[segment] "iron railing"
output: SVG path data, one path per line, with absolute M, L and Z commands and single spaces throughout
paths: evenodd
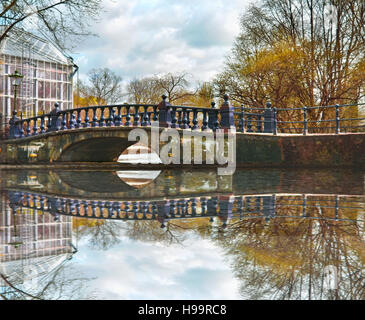
M 91 199 L 78 199 L 67 197 L 50 195 L 33 192 L 13 191 L 9 190 L 8 195 L 11 209 L 16 211 L 20 207 L 51 213 L 57 220 L 59 215 L 98 219 L 129 220 L 157 220 L 161 222 L 167 219 L 181 219 L 219 216 L 223 222 L 229 218 L 251 219 L 258 218 L 263 218 L 267 221 L 273 218 L 298 218 L 321 219 L 337 221 L 363 221 L 363 219 L 350 219 L 348 214 L 353 215 L 356 209 L 362 216 L 365 212 L 364 197 L 352 196 L 327 195 L 323 196 L 304 194 L 300 195 L 276 194 L 254 195 L 233 195 L 221 194 L 209 196 L 185 197 L 170 199 L 156 199 L 124 201 L 118 201 Z M 318 212 L 318 206 L 325 212 L 320 216 L 314 216 L 313 211 Z
M 340 105 L 313 107 L 289 108 L 278 108 L 272 107 L 271 103 L 267 103 L 265 108 L 233 107 L 228 100 L 228 96 L 225 96 L 225 101 L 221 108 L 214 108 L 214 102 L 210 108 L 183 106 L 173 106 L 166 102 L 166 96 L 163 96 L 163 101 L 159 104 L 124 104 L 101 106 L 92 106 L 66 110 L 60 110 L 57 103 L 51 113 L 24 119 L 18 117 L 15 110 L 9 124 L 10 124 L 8 139 L 28 137 L 55 131 L 61 131 L 85 128 L 108 127 L 143 127 L 150 126 L 157 121 L 161 127 L 167 127 L 205 131 L 210 130 L 214 131 L 220 128 L 233 128 L 238 132 L 244 133 L 289 134 L 306 134 L 353 132 L 365 132 L 365 116 L 358 116 L 358 109 L 365 104 Z M 346 110 L 351 107 L 355 109 L 356 116 L 351 116 Z M 326 115 L 325 120 L 322 115 Z

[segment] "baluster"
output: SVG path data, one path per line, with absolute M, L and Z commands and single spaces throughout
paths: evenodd
M 135 106 L 135 112 L 133 116 L 134 116 L 134 119 L 133 126 L 138 126 L 139 122 L 139 106 Z
M 307 198 L 306 194 L 303 194 L 302 196 L 303 200 L 302 209 L 302 217 L 306 217 L 307 213 L 306 215 Z
M 212 198 L 213 206 L 214 210 L 214 214 L 218 214 L 218 199 L 219 198 L 216 197 Z
M 129 201 L 125 201 L 127 202 L 124 202 L 125 206 L 125 219 L 128 219 L 129 217 L 130 205 Z
M 215 110 L 215 117 L 214 126 L 214 130 L 215 132 L 218 128 L 219 130 L 219 120 L 218 118 L 219 110 Z
M 187 115 L 185 110 L 183 110 L 182 126 L 181 127 L 182 129 L 186 129 L 188 128 L 187 121 Z
M 80 216 L 80 205 L 81 205 L 79 200 L 75 200 L 76 215 Z
M 261 210 L 261 197 L 256 197 L 255 210 L 258 212 L 262 211 Z
M 20 124 L 19 137 L 23 137 L 24 135 L 24 128 L 23 130 L 24 121 L 20 121 Z
M 76 128 L 80 128 L 81 126 L 81 110 L 77 110 L 77 117 L 75 126 Z
M 202 131 L 204 131 L 208 129 L 208 121 L 207 117 L 208 113 L 207 110 L 203 110 L 203 116 L 202 127 Z
M 36 117 L 33 121 L 34 125 L 33 126 L 33 135 L 37 135 L 38 134 L 37 130 L 38 131 L 37 123 L 37 119 Z
M 191 200 L 192 216 L 196 216 L 196 212 L 197 212 L 196 208 L 197 206 L 197 202 L 196 198 L 192 198 Z
M 92 217 L 96 217 L 96 213 L 97 201 L 91 201 L 91 211 Z
M 307 113 L 307 107 L 304 107 L 303 110 L 304 123 L 303 124 L 304 126 L 303 131 L 303 135 L 307 135 L 308 131 Z
M 73 214 L 73 212 L 75 208 L 74 200 L 71 199 L 67 202 L 69 202 L 69 208 L 70 214 Z
M 99 122 L 99 127 L 104 127 L 106 126 L 105 119 L 104 115 L 105 107 L 100 107 L 101 113 L 101 114 Z
M 115 117 L 114 124 L 116 126 L 120 126 L 122 124 L 121 119 L 121 110 L 122 106 L 118 106 L 117 109 L 117 116 Z
M 47 121 L 46 125 L 47 129 L 46 132 L 52 131 L 51 130 L 51 116 L 49 115 L 45 116 L 47 117 Z
M 177 109 L 176 107 L 172 107 L 171 110 L 171 128 L 176 128 L 178 127 L 177 122 L 176 109 Z
M 198 125 L 198 121 L 197 117 L 198 113 L 196 109 L 194 109 L 193 112 L 193 118 L 192 123 L 193 125 L 192 130 L 196 130 L 199 129 Z
M 130 112 L 130 106 L 126 106 L 126 119 L 125 126 L 129 126 L 131 125 L 130 120 L 131 119 Z
M 251 197 L 246 197 L 246 208 L 249 213 L 251 210 Z
M 147 112 L 148 106 L 143 106 L 144 110 L 143 115 L 143 119 L 142 126 L 146 126 L 150 123 L 148 123 L 149 118 Z
M 188 111 L 186 112 L 187 118 L 186 116 L 187 122 L 187 124 L 188 128 L 191 128 L 190 119 L 190 111 Z
M 43 196 L 39 196 L 39 199 L 40 207 L 36 209 L 41 209 L 39 210 L 44 211 L 44 207 L 45 197 Z
M 186 207 L 185 208 L 186 204 L 186 203 L 185 199 L 182 199 L 178 202 L 180 202 L 180 215 L 181 217 L 185 217 L 187 212 Z
M 89 110 L 91 109 L 87 108 L 85 110 L 84 108 L 85 114 L 85 116 L 83 124 L 82 124 L 84 128 L 90 127 L 89 126 Z
M 153 106 L 153 121 L 157 121 L 158 119 L 158 117 L 157 106 Z
M 142 203 L 141 201 L 141 212 L 143 215 L 142 219 L 145 219 L 147 212 L 148 209 L 147 204 L 144 200 Z
M 202 215 L 207 213 L 207 198 L 203 197 L 200 198 L 201 213 Z
M 66 113 L 62 113 L 61 129 L 61 130 L 65 130 L 67 129 L 66 122 Z
M 43 133 L 45 133 L 45 118 L 43 114 L 41 117 L 40 131 L 41 135 Z
M 99 215 L 98 217 L 102 218 L 104 217 L 103 212 L 103 210 L 105 206 L 105 202 L 100 200 L 99 202 L 98 200 Z
M 110 126 L 114 126 L 114 111 L 113 107 L 108 107 L 109 112 L 109 116 L 107 124 L 107 126 L 112 127 Z
M 273 133 L 275 135 L 277 135 L 277 111 L 276 107 L 273 108 L 274 116 L 274 126 L 273 130 L 274 128 Z
M 247 120 L 247 132 L 253 132 L 252 127 L 252 116 L 250 115 L 248 115 Z
M 134 216 L 135 218 L 139 210 L 139 202 L 135 201 L 134 201 L 132 205 L 132 211 L 134 214 Z
M 71 111 L 71 114 L 68 128 L 71 129 L 75 128 L 76 124 L 75 116 L 73 111 Z
M 88 216 L 88 205 L 89 205 L 88 201 L 84 200 L 83 199 L 82 204 L 83 208 L 84 216 Z
M 105 204 L 105 206 L 107 210 L 107 212 L 108 218 L 112 218 L 113 216 L 112 206 L 112 202 L 108 201 Z
M 98 126 L 97 111 L 97 107 L 93 107 L 92 109 L 93 111 L 92 126 L 92 127 L 96 127 Z
M 30 136 L 31 129 L 30 126 L 30 120 L 26 120 L 27 124 L 26 131 L 26 135 L 27 137 Z
M 243 205 L 244 205 L 243 202 L 243 197 L 241 196 L 239 196 L 237 202 L 237 210 L 239 211 L 240 215 L 240 220 L 242 219 Z
M 117 214 L 113 217 L 118 218 L 119 218 L 121 207 L 120 209 L 120 205 L 119 202 L 113 202 L 113 209 L 116 213 Z
M 169 212 L 172 219 L 173 218 L 175 217 L 175 212 L 176 204 L 175 200 L 171 199 L 173 200 L 170 200 L 170 208 Z
M 340 121 L 339 110 L 339 106 L 338 104 L 335 106 L 336 110 L 336 134 L 339 134 L 340 132 Z
M 238 131 L 244 133 L 245 131 L 245 126 L 244 111 L 244 107 L 242 104 L 241 109 L 239 122 L 239 126 Z
M 257 132 L 261 132 L 262 130 L 262 124 L 261 115 L 257 115 Z
M 66 213 L 66 206 L 67 202 L 66 204 L 66 199 L 62 198 L 61 201 L 61 211 L 64 213 Z
M 152 209 L 152 219 L 155 219 L 157 212 L 157 206 L 155 202 L 152 202 L 151 211 Z

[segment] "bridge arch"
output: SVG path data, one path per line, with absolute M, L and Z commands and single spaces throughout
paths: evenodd
M 116 161 L 119 155 L 127 148 L 136 143 L 133 141 L 128 141 L 128 139 L 119 137 L 100 137 L 96 138 L 91 138 L 86 140 L 82 140 L 71 144 L 64 148 L 60 154 L 55 160 L 59 162 L 111 162 Z

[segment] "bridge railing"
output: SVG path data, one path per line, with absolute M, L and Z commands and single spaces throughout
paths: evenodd
M 252 108 L 246 107 L 236 108 L 235 114 L 239 121 L 238 132 L 254 132 L 259 133 L 263 132 L 277 134 L 277 133 L 292 134 L 304 134 L 333 133 L 337 134 L 345 132 L 365 132 L 365 104 L 354 104 L 334 105 L 310 107 L 290 108 L 273 108 L 271 103 L 267 103 L 266 108 Z
M 353 132 L 360 132 L 365 131 L 365 113 L 363 117 L 359 114 L 359 109 L 363 104 L 340 105 L 317 107 L 285 108 L 275 108 L 268 102 L 265 108 L 233 107 L 228 100 L 228 96 L 226 94 L 221 108 L 215 108 L 215 102 L 211 103 L 211 108 L 169 105 L 164 95 L 160 104 L 124 104 L 101 106 L 92 106 L 66 110 L 60 110 L 57 103 L 50 113 L 25 119 L 17 118 L 17 112 L 13 111 L 13 116 L 10 121 L 9 135 L 10 139 L 27 137 L 54 131 L 59 131 L 95 127 L 123 127 L 149 126 L 153 123 L 158 121 L 160 127 L 166 127 L 197 130 L 212 130 L 233 128 L 237 131 L 243 133 L 266 133 L 275 135 L 279 133 L 291 134 L 303 134 Z
M 217 216 L 225 225 L 231 218 L 248 219 L 265 219 L 267 222 L 274 218 L 320 219 L 330 221 L 346 221 L 350 222 L 361 221 L 364 213 L 363 197 L 354 196 L 293 194 L 238 195 L 227 194 L 171 199 L 148 199 L 144 200 L 120 201 L 89 199 L 77 199 L 60 196 L 42 194 L 34 192 L 8 191 L 10 209 L 16 212 L 19 207 L 32 209 L 50 213 L 58 220 L 58 215 L 67 215 L 77 217 L 96 219 L 129 220 L 158 220 L 162 224 L 171 219 L 183 219 L 208 217 L 211 219 Z M 317 207 L 321 207 L 321 213 L 318 213 Z

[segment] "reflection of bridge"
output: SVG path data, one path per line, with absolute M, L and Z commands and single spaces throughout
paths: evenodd
M 164 95 L 162 102 L 158 105 L 130 105 L 94 106 L 60 111 L 57 106 L 51 113 L 25 119 L 19 119 L 15 111 L 10 123 L 9 140 L 3 142 L 3 150 L 0 154 L 0 163 L 40 163 L 57 161 L 62 162 L 111 162 L 116 160 L 123 150 L 134 143 L 128 140 L 128 134 L 133 128 L 140 127 L 145 128 L 148 135 L 151 135 L 151 127 L 155 122 L 161 128 L 173 128 L 196 132 L 214 132 L 218 129 L 234 128 L 237 133 L 237 164 L 258 166 L 267 165 L 287 166 L 299 164 L 303 166 L 320 165 L 324 166 L 333 165 L 340 166 L 363 165 L 365 161 L 362 151 L 365 146 L 365 140 L 362 134 L 345 134 L 337 135 L 341 132 L 361 132 L 365 126 L 361 124 L 364 118 L 341 118 L 342 110 L 358 106 L 348 105 L 305 108 L 280 109 L 272 108 L 270 103 L 264 108 L 251 109 L 242 107 L 238 111 L 229 103 L 227 95 L 221 108 L 202 108 L 182 106 L 171 106 Z M 333 119 L 317 120 L 309 119 L 309 114 L 320 108 L 333 115 Z M 283 116 L 292 113 L 290 117 L 294 121 L 285 121 Z M 311 155 L 310 160 L 303 148 L 304 143 Z M 309 133 L 327 133 L 319 135 Z M 276 135 L 283 132 L 286 135 Z
M 248 219 L 258 219 L 263 218 L 267 221 L 273 218 L 298 218 L 321 219 L 339 221 L 356 221 L 360 219 L 352 219 L 346 216 L 346 210 L 359 210 L 364 211 L 364 197 L 343 195 L 313 195 L 305 194 L 301 195 L 295 194 L 242 195 L 222 194 L 207 196 L 171 199 L 152 199 L 144 201 L 118 201 L 86 199 L 82 200 L 30 192 L 8 191 L 12 207 L 23 207 L 50 213 L 58 220 L 58 215 L 64 215 L 95 219 L 132 220 L 159 220 L 163 225 L 166 220 L 206 217 L 210 218 L 217 216 L 225 225 L 231 218 Z M 326 214 L 315 216 L 311 213 L 311 208 L 326 208 Z M 295 214 L 290 214 L 293 210 Z

